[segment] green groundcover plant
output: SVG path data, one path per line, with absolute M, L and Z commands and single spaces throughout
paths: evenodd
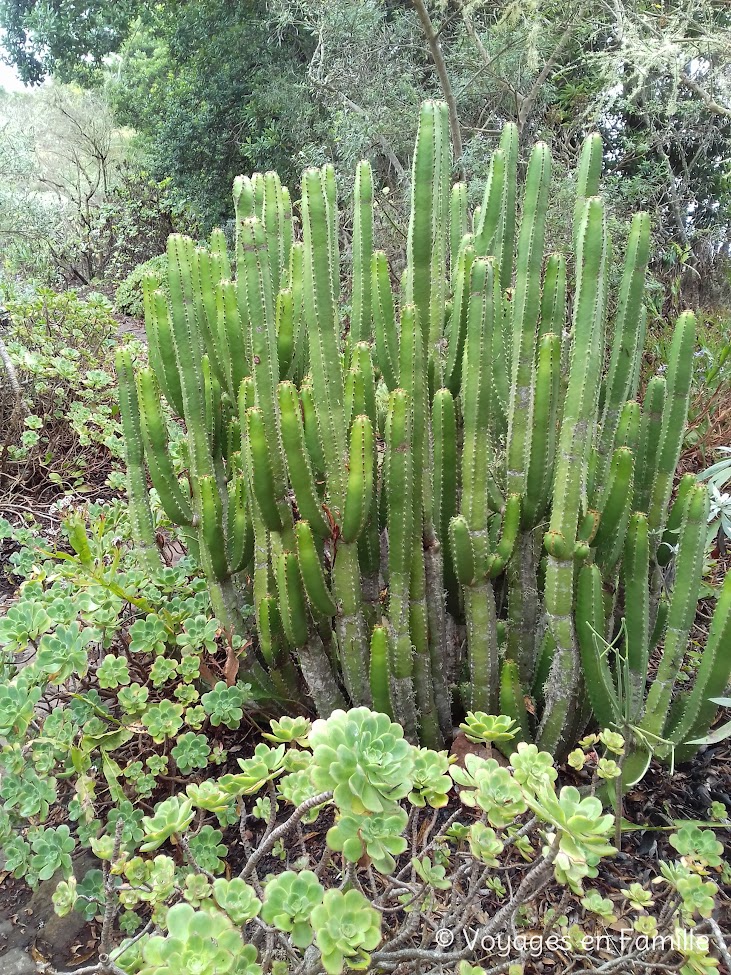
M 157 803 L 149 815 L 109 817 L 114 828 L 90 839 L 101 866 L 79 882 L 72 874 L 70 856 L 75 844 L 67 827 L 30 827 L 30 867 L 40 876 L 63 875 L 52 899 L 61 917 L 73 910 L 102 918 L 100 964 L 88 969 L 138 975 L 243 975 L 367 971 L 441 971 L 480 975 L 498 943 L 509 945 L 504 970 L 518 975 L 550 932 L 560 950 L 591 959 L 610 945 L 619 959 L 671 965 L 683 975 L 713 975 L 718 965 L 714 946 L 720 932 L 712 919 L 724 849 L 712 832 L 687 823 L 669 837 L 678 859 L 660 862 L 657 876 L 648 884 L 632 883 L 609 898 L 592 887 L 604 859 L 613 855 L 614 818 L 596 797 L 569 786 L 557 787 L 552 757 L 523 741 L 503 764 L 471 753 L 460 767 L 444 752 L 429 752 L 431 774 L 424 774 L 423 750 L 406 742 L 402 727 L 363 706 L 310 723 L 304 719 L 272 721 L 268 740 L 231 772 L 193 782 Z M 625 743 L 612 732 L 606 744 L 596 735 L 584 742 L 583 758 L 600 776 L 597 754 L 614 755 Z M 565 889 L 575 919 L 540 908 L 536 900 L 549 884 Z M 474 715 L 467 724 L 480 740 L 488 715 Z M 452 812 L 442 811 L 441 795 L 452 798 Z M 286 785 L 295 776 L 299 783 L 296 798 Z M 507 868 L 514 880 L 510 888 L 502 882 Z M 515 730 L 502 724 L 506 742 Z
M 0 446 L 0 491 L 20 495 L 23 502 L 30 491 L 35 496 L 70 490 L 83 493 L 103 484 L 108 477 L 115 488 L 123 487 L 124 446 L 122 441 L 116 377 L 109 365 L 117 339 L 118 324 L 111 313 L 111 307 L 103 295 L 91 295 L 82 300 L 73 290 L 58 294 L 41 288 L 30 297 L 6 299 L 8 322 L 2 334 L 20 388 L 21 402 L 17 402 L 4 368 L 0 367 L 0 415 L 3 419 L 3 434 Z M 141 343 L 132 343 L 126 348 L 134 361 L 142 363 L 144 355 Z

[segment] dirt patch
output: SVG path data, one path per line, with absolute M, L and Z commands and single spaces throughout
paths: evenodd
M 94 955 L 98 941 L 98 925 L 94 922 L 89 923 L 79 914 L 74 912 L 62 919 L 55 914 L 51 898 L 57 884 L 62 879 L 60 875 L 42 883 L 32 892 L 24 882 L 0 871 L 0 922 L 7 922 L 0 925 L 0 972 L 4 971 L 3 958 L 18 957 L 21 949 L 37 962 L 50 962 L 56 969 L 76 968 Z M 84 851 L 74 860 L 74 873 L 80 881 L 88 869 L 98 866 L 98 860 L 89 852 Z

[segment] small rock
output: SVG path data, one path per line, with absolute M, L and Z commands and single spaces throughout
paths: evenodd
M 34 962 L 26 952 L 19 948 L 15 948 L 0 957 L 0 965 L 3 975 L 37 975 L 37 968 Z

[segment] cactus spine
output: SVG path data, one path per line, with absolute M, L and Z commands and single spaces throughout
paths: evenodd
M 687 477 L 669 506 L 688 408 L 695 326 L 691 312 L 679 316 L 665 376 L 652 377 L 640 405 L 636 400 L 645 323 L 643 288 L 649 256 L 649 219 L 638 213 L 629 229 L 616 313 L 609 323 L 606 298 L 612 250 L 600 197 L 601 139 L 590 135 L 581 151 L 573 228 L 576 259 L 543 254 L 552 161 L 547 146 L 536 145 L 528 162 L 520 227 L 516 220 L 518 136 L 509 124 L 493 154 L 481 207 L 470 216 L 466 185 L 449 186 L 450 151 L 446 105 L 428 101 L 421 108 L 414 160 L 406 264 L 400 288 L 393 290 L 387 258 L 374 247 L 373 178 L 368 162 L 359 163 L 355 180 L 350 331 L 341 336 L 339 222 L 333 167 L 306 170 L 302 179 L 300 240 L 289 195 L 273 172 L 235 180 L 236 240 L 231 255 L 219 230 L 206 248 L 174 235 L 168 244 L 168 300 L 154 279 L 145 280 L 144 301 L 151 365 L 135 378 L 125 352 L 119 354 L 120 402 L 128 453 L 130 507 L 144 557 L 153 571 L 158 559 L 142 455 L 166 517 L 180 527 L 207 578 L 216 613 L 228 629 L 244 634 L 241 606 L 254 605 L 257 632 L 244 671 L 263 691 L 298 700 L 308 694 L 321 714 L 347 704 L 371 704 L 401 720 L 409 737 L 439 747 L 454 725 L 453 688 L 474 710 L 507 710 L 519 724 L 521 736 L 562 755 L 591 719 L 621 729 L 628 739 L 627 780 L 642 774 L 652 751 L 662 758 L 689 753 L 714 716 L 708 698 L 722 690 L 731 665 L 731 590 L 724 584 L 694 690 L 671 703 L 699 592 L 707 500 L 706 489 Z M 170 450 L 165 403 L 186 424 L 183 459 Z M 661 639 L 664 645 L 657 677 L 647 693 L 648 660 Z M 676 584 L 663 584 L 673 560 Z

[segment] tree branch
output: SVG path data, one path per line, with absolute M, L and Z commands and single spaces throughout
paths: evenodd
M 731 108 L 725 106 L 719 103 L 694 80 L 684 71 L 681 71 L 679 77 L 680 82 L 696 95 L 710 111 L 725 118 L 731 118 Z
M 444 98 L 448 107 L 455 162 L 461 169 L 461 161 L 463 152 L 461 131 L 456 102 L 444 61 L 438 34 L 435 30 L 423 0 L 412 0 L 422 25 L 439 78 Z

